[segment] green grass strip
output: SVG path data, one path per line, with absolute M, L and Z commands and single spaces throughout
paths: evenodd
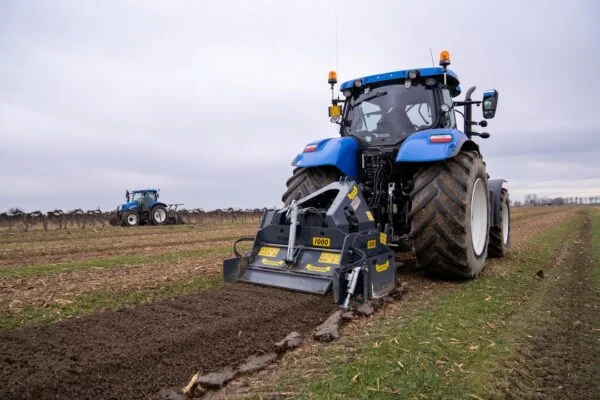
M 75 316 L 80 316 L 104 310 L 112 310 L 124 307 L 131 307 L 143 303 L 195 293 L 223 286 L 221 273 L 213 273 L 213 274 L 194 277 L 184 280 L 127 293 L 119 292 L 103 291 L 83 294 L 69 298 L 65 298 L 62 304 L 53 303 L 45 307 L 32 307 L 23 309 L 11 315 L 0 315 L 0 330 L 8 330 L 34 324 L 44 324 Z
M 188 250 L 155 255 L 130 255 L 78 261 L 69 261 L 64 263 L 54 264 L 42 264 L 19 267 L 0 268 L 0 278 L 16 278 L 51 275 L 56 273 L 65 272 L 70 272 L 91 269 L 102 269 L 126 267 L 131 265 L 142 264 L 149 265 L 170 262 L 176 262 L 187 259 L 219 255 L 228 255 L 231 251 L 231 245 L 223 246 L 197 250 Z
M 562 224 L 552 227 L 534 238 L 526 250 L 506 258 L 498 268 L 508 268 L 507 274 L 484 274 L 474 281 L 456 285 L 456 289 L 450 292 L 438 287 L 431 296 L 429 305 L 412 313 L 377 320 L 368 332 L 347 337 L 321 350 L 319 356 L 325 372 L 309 380 L 303 379 L 302 371 L 278 378 L 278 387 L 285 391 L 290 386 L 302 391 L 301 398 L 366 398 L 373 399 L 400 398 L 457 399 L 502 397 L 495 390 L 493 375 L 512 352 L 512 341 L 516 327 L 509 320 L 523 310 L 536 295 L 536 285 L 543 284 L 534 277 L 538 269 L 551 270 L 549 263 L 568 235 L 579 227 L 581 218 L 575 218 Z
M 600 208 L 594 208 L 591 213 L 592 219 L 592 235 L 591 252 L 595 267 L 593 271 L 593 278 L 597 288 L 600 289 Z

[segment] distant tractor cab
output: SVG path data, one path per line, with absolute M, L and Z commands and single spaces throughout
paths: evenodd
M 166 223 L 167 219 L 167 205 L 159 201 L 159 194 L 157 189 L 140 190 L 126 191 L 126 203 L 121 205 L 117 209 L 117 219 L 122 226 L 130 226 L 143 225 L 149 223 L 155 225 L 162 225 Z

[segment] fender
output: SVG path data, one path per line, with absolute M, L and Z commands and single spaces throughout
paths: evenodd
M 500 227 L 501 221 L 501 192 L 503 184 L 507 180 L 501 179 L 488 179 L 488 189 L 490 193 L 491 222 L 492 227 Z
M 342 137 L 338 138 L 331 138 L 315 141 L 310 143 L 305 147 L 316 146 L 314 151 L 299 153 L 292 162 L 292 166 L 305 168 L 323 166 L 334 166 L 341 171 L 343 175 L 351 177 L 356 180 L 358 177 L 356 160 L 358 144 L 356 140 L 350 137 Z
M 465 145 L 469 146 L 472 149 L 479 150 L 479 146 L 471 140 L 462 132 L 455 129 L 428 129 L 413 134 L 406 139 L 402 144 L 399 150 L 396 158 L 396 162 L 427 162 L 444 160 L 456 156 Z M 444 143 L 432 143 L 429 138 L 433 135 L 447 135 L 451 136 L 451 141 Z
M 167 207 L 167 205 L 159 201 L 156 201 L 152 203 L 148 206 L 148 209 L 151 209 L 155 206 L 160 205 L 165 207 L 166 209 Z

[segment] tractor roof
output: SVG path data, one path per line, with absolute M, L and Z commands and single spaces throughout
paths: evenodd
M 408 73 L 414 70 L 400 70 L 398 71 L 390 72 L 367 76 L 348 81 L 341 84 L 340 89 L 341 91 L 352 88 L 356 80 L 361 80 L 362 86 L 366 86 L 370 84 L 376 84 L 408 78 Z M 461 91 L 459 77 L 451 70 L 447 68 L 447 81 L 453 96 L 459 95 Z M 440 67 L 430 67 L 428 68 L 423 68 L 417 69 L 421 77 L 433 77 L 442 80 L 443 78 L 443 69 Z
M 134 190 L 130 191 L 133 193 L 140 192 L 155 192 L 155 193 L 159 191 L 156 189 L 139 189 L 138 190 Z

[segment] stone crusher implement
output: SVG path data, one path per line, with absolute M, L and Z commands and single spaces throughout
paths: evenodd
M 234 243 L 234 251 L 237 257 L 224 261 L 223 275 L 226 282 L 239 282 L 283 288 L 295 291 L 325 295 L 331 290 L 335 303 L 347 308 L 351 298 L 355 296 L 363 301 L 389 295 L 396 288 L 396 268 L 393 251 L 387 245 L 387 236 L 377 228 L 372 214 L 355 181 L 343 178 L 338 182 L 334 182 L 280 210 L 267 210 L 263 215 L 259 230 L 254 238 L 251 252 L 241 256 Z

